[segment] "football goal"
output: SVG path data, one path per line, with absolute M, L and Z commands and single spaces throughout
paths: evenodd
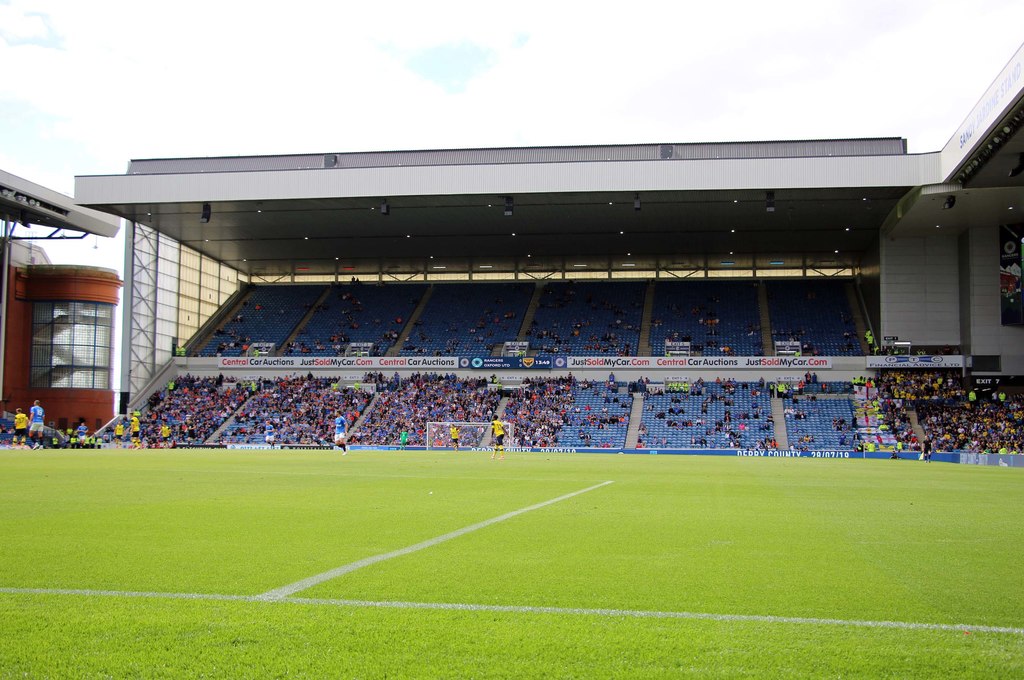
M 438 421 L 427 423 L 425 442 L 427 449 L 433 449 L 452 448 L 451 431 L 452 426 L 458 428 L 460 448 L 474 448 L 492 445 L 491 422 Z M 505 446 L 511 446 L 514 439 L 514 425 L 503 421 L 505 429 Z

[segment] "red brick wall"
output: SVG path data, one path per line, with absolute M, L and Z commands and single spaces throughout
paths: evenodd
M 11 269 L 8 275 L 8 307 L 4 364 L 4 392 L 0 397 L 5 409 L 11 411 L 18 407 L 26 411 L 37 398 L 45 410 L 47 423 L 51 421 L 62 429 L 83 419 L 91 430 L 107 422 L 113 417 L 115 408 L 115 391 L 109 390 L 60 388 L 30 388 L 31 338 L 33 301 L 38 300 L 103 302 L 116 304 L 121 281 L 109 273 L 75 266 L 61 267 L 48 266 L 39 268 Z

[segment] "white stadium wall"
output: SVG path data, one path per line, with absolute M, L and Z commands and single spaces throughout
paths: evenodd
M 882 323 L 879 336 L 897 336 L 901 339 L 924 345 L 956 345 L 961 344 L 958 284 L 959 269 L 958 254 L 958 240 L 955 235 L 938 234 L 921 237 L 883 238 L 881 245 L 881 307 Z

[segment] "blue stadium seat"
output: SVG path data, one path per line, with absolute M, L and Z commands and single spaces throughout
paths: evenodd
M 527 336 L 532 348 L 546 354 L 566 354 L 579 356 L 596 355 L 628 356 L 637 354 L 646 288 L 646 284 L 638 282 L 592 282 L 565 281 L 547 283 Z
M 857 356 L 862 354 L 852 311 L 849 305 L 844 281 L 815 280 L 799 280 L 767 281 L 767 287 L 773 340 L 796 340 L 801 342 L 807 355 L 833 356 Z
M 286 349 L 285 354 L 336 355 L 342 354 L 346 344 L 352 342 L 373 343 L 372 356 L 384 356 L 397 339 L 427 289 L 427 284 L 404 284 L 370 285 L 356 283 L 334 286 L 328 298 L 317 308 L 307 324 L 299 332 L 292 347 Z
M 210 338 L 200 352 L 198 356 L 241 356 L 247 345 L 253 342 L 272 342 L 279 348 L 294 330 L 299 322 L 325 290 L 323 285 L 269 285 L 255 287 L 238 314 Z
M 400 356 L 489 356 L 494 345 L 516 340 L 527 308 L 535 290 L 534 283 L 478 283 L 474 284 L 437 284 L 419 319 L 400 351 Z
M 650 343 L 652 354 L 658 356 L 663 354 L 666 341 L 691 341 L 693 353 L 708 356 L 728 354 L 736 356 L 758 356 L 763 355 L 758 289 L 751 281 L 657 281 L 651 319 Z

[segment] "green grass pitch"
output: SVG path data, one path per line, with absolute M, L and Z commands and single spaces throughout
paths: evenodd
M 514 454 L 494 462 L 487 453 L 386 452 L 118 451 L 83 452 L 0 451 L 0 677 L 338 677 L 342 678 L 865 677 L 1024 677 L 1024 593 L 1019 576 L 1024 550 L 1024 477 L 1017 470 L 902 461 L 550 454 Z M 260 596 L 349 565 L 364 566 L 303 587 L 281 600 Z M 430 544 L 425 542 L 607 482 L 601 486 Z

